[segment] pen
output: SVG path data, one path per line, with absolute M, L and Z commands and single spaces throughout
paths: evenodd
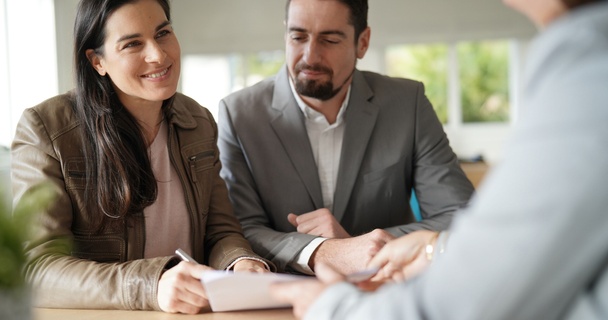
M 175 252 L 183 261 L 190 262 L 197 264 L 198 264 L 193 258 L 180 248 L 178 248 Z

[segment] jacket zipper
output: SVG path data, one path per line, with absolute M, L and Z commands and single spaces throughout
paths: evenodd
M 199 158 L 203 158 L 208 156 L 212 156 L 214 152 L 213 150 L 207 150 L 192 156 L 189 158 L 192 180 L 195 184 L 197 181 L 195 169 L 195 165 Z
M 197 219 L 195 211 L 198 210 L 193 210 L 191 202 L 192 202 L 192 192 L 191 187 L 184 182 L 184 172 L 183 161 L 178 167 L 176 164 L 174 154 L 173 152 L 174 136 L 177 135 L 173 126 L 171 124 L 169 127 L 169 136 L 168 145 L 170 160 L 180 180 L 182 187 L 185 199 L 187 209 L 190 217 L 191 239 L 191 244 L 193 253 L 198 252 L 199 248 L 199 244 L 195 240 L 199 238 L 199 233 L 200 231 L 198 227 L 195 223 L 198 219 Z M 195 260 L 197 257 L 195 254 Z

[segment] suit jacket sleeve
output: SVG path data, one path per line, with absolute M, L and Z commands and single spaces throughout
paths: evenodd
M 215 154 L 212 179 L 211 196 L 209 200 L 209 213 L 207 218 L 205 242 L 206 250 L 209 254 L 209 265 L 214 268 L 221 270 L 225 269 L 233 262 L 239 258 L 247 258 L 245 257 L 260 258 L 252 250 L 251 246 L 242 233 L 241 226 L 238 220 L 234 215 L 232 206 L 229 199 L 226 185 L 220 176 L 221 165 L 218 150 Z M 217 139 L 217 126 L 209 112 L 205 109 L 214 131 L 214 138 Z M 271 271 L 277 271 L 273 263 L 269 261 L 265 261 L 269 266 Z M 214 149 L 217 149 L 217 141 L 214 141 Z
M 239 218 L 245 235 L 256 253 L 272 261 L 279 271 L 289 270 L 289 266 L 305 246 L 316 237 L 295 232 L 281 232 L 274 230 L 264 207 L 264 203 L 259 195 L 255 181 L 251 174 L 247 160 L 241 148 L 239 139 L 235 133 L 232 123 L 231 115 L 224 100 L 219 104 L 219 119 L 218 123 L 220 131 L 218 145 L 221 151 L 220 156 L 223 167 L 221 174 L 229 189 L 229 195 L 234 206 L 235 213 Z
M 413 170 L 412 179 L 413 186 L 420 206 L 422 221 L 389 228 L 387 230 L 396 235 L 402 235 L 419 229 L 436 230 L 444 230 L 448 228 L 456 211 L 465 207 L 474 191 L 473 186 L 460 167 L 457 157 L 450 146 L 449 141 L 437 116 L 430 102 L 424 92 L 424 85 L 419 82 L 416 97 L 416 107 L 414 129 L 414 141 L 412 161 Z

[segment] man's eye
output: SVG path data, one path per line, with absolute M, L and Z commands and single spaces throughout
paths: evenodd
M 305 40 L 305 37 L 303 36 L 291 36 L 291 38 L 293 41 L 300 42 Z

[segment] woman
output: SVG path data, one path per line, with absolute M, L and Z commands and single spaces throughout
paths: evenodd
M 201 273 L 212 268 L 242 271 L 266 272 L 268 264 L 252 252 L 231 209 L 225 185 L 219 176 L 220 165 L 216 146 L 217 130 L 211 114 L 191 99 L 176 92 L 180 71 L 180 47 L 170 22 L 169 0 L 82 0 L 79 4 L 74 28 L 75 48 L 76 89 L 72 92 L 52 98 L 24 112 L 18 126 L 12 149 L 13 190 L 17 200 L 42 181 L 50 180 L 59 192 L 57 201 L 44 212 L 36 227 L 35 238 L 26 245 L 29 263 L 25 274 L 39 295 L 36 305 L 41 307 L 84 308 L 155 309 L 170 312 L 197 313 L 209 306 L 200 279 Z M 209 266 L 180 262 L 172 254 L 179 246 L 193 255 L 196 260 Z
M 343 277 L 324 265 L 314 271 L 321 280 L 277 285 L 272 289 L 275 296 L 293 304 L 296 315 L 311 319 L 553 319 L 608 319 L 608 221 L 605 185 L 608 174 L 608 126 L 608 0 L 504 0 L 508 4 L 526 15 L 543 30 L 531 45 L 527 57 L 526 81 L 522 102 L 525 112 L 518 121 L 504 158 L 486 179 L 466 212 L 455 219 L 449 232 L 418 231 L 389 242 L 370 262 L 369 267 L 382 267 L 376 278 L 388 277 L 394 280 L 413 279 L 396 285 L 385 285 L 375 293 L 363 293 L 354 286 L 343 282 Z

